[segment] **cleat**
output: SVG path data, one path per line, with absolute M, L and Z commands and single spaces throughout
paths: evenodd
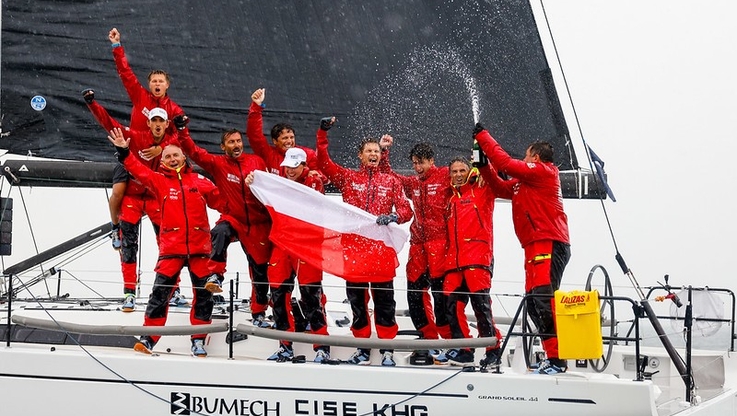
M 434 362 L 434 358 L 430 354 L 430 350 L 415 350 L 410 354 L 409 359 L 409 363 L 412 365 L 432 365 Z
M 458 366 L 467 367 L 474 366 L 474 356 L 473 352 L 469 349 L 453 349 L 448 351 L 446 355 L 448 361 L 451 365 Z
M 274 352 L 271 356 L 266 359 L 272 361 L 282 362 L 289 361 L 293 361 L 294 355 L 292 347 L 280 343 L 278 350 Z
M 261 328 L 270 328 L 273 326 L 272 325 L 265 321 L 265 317 L 262 315 L 256 315 L 258 316 L 254 316 L 252 321 L 253 325 L 258 327 Z
M 223 292 L 221 280 L 218 274 L 215 273 L 207 278 L 204 288 L 208 291 L 212 293 L 219 293 Z
M 135 309 L 135 296 L 131 294 L 128 294 L 125 299 L 123 304 L 121 308 L 122 312 L 133 312 Z
M 142 337 L 134 346 L 134 351 L 150 355 L 152 352 L 154 344 L 150 338 L 146 337 Z
M 370 365 L 370 350 L 364 349 L 359 348 L 355 353 L 352 354 L 346 362 L 350 364 L 359 365 Z
M 540 362 L 538 367 L 529 374 L 540 374 L 553 375 L 565 373 L 567 370 L 567 364 L 565 360 L 556 359 L 546 359 Z
M 122 246 L 121 233 L 118 223 L 118 225 L 113 225 L 112 230 L 110 236 L 112 240 L 112 245 L 113 249 L 117 251 L 121 250 Z
M 193 339 L 192 342 L 191 351 L 193 356 L 196 357 L 201 357 L 203 358 L 207 356 L 207 352 L 204 348 L 204 340 L 202 339 Z
M 384 366 L 392 367 L 396 366 L 396 362 L 394 360 L 392 351 L 386 351 L 383 353 L 381 365 Z
M 330 352 L 323 349 L 317 349 L 315 357 L 313 361 L 316 363 L 326 363 L 331 360 L 330 359 Z

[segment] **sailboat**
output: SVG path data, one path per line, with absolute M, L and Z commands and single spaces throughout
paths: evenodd
M 314 146 L 313 134 L 322 116 L 335 115 L 340 122 L 331 132 L 331 155 L 340 163 L 351 163 L 358 137 L 390 131 L 397 139 L 392 165 L 409 173 L 409 164 L 401 158 L 414 143 L 433 140 L 441 165 L 457 154 L 471 153 L 470 127 L 480 116 L 510 153 L 519 157 L 533 137 L 553 141 L 565 199 L 572 202 L 597 202 L 609 197 L 601 164 L 578 162 L 589 158 L 588 148 L 572 140 L 558 97 L 556 69 L 551 68 L 538 23 L 545 15 L 535 2 L 373 2 L 353 5 L 316 0 L 307 4 L 222 4 L 214 12 L 211 4 L 164 2 L 166 18 L 150 14 L 151 2 L 54 2 L 14 1 L 2 5 L 2 122 L 2 218 L 0 310 L 0 403 L 1 414 L 54 413 L 248 415 L 484 415 L 490 413 L 572 415 L 720 415 L 737 413 L 737 372 L 734 361 L 734 296 L 730 290 L 703 286 L 680 292 L 666 280 L 654 287 L 641 287 L 619 252 L 619 266 L 634 285 L 635 296 L 617 296 L 604 267 L 594 265 L 583 288 L 600 290 L 597 324 L 601 326 L 602 357 L 569 361 L 569 371 L 555 376 L 530 375 L 527 369 L 541 354 L 518 294 L 509 296 L 506 320 L 495 302 L 495 313 L 505 338 L 501 372 L 481 372 L 479 368 L 413 364 L 413 351 L 456 347 L 457 341 L 418 340 L 406 315 L 397 317 L 403 334 L 389 344 L 397 350 L 397 367 L 355 366 L 341 363 L 363 341 L 376 352 L 389 341 L 353 339 L 348 328 L 350 315 L 337 279 L 326 278 L 330 338 L 301 333 L 287 334 L 250 325 L 245 259 L 232 252 L 223 299 L 216 306 L 213 324 L 207 327 L 207 359 L 189 356 L 188 306 L 172 304 L 167 327 L 155 329 L 164 336 L 151 357 L 132 350 L 136 337 L 145 333 L 142 304 L 134 313 L 122 313 L 117 254 L 110 248 L 106 198 L 115 153 L 83 104 L 81 90 L 91 86 L 117 119 L 127 120 L 130 106 L 117 78 L 105 38 L 110 25 L 119 27 L 132 67 L 141 71 L 160 65 L 174 74 L 171 95 L 190 115 L 193 138 L 215 152 L 220 129 L 243 126 L 251 90 L 265 85 L 269 91 L 264 123 L 291 122 L 302 145 Z M 139 300 L 148 295 L 157 249 L 144 220 L 141 247 Z M 693 330 L 712 323 L 731 325 L 723 350 L 694 349 Z M 731 314 L 699 314 L 705 308 L 695 299 L 706 293 L 731 299 Z M 295 355 L 306 357 L 289 362 L 266 361 L 280 338 L 295 340 Z M 336 361 L 326 364 L 311 363 L 311 343 L 331 344 Z M 661 320 L 683 323 L 684 345 L 677 345 L 665 335 Z M 680 306 L 668 317 L 657 300 Z M 642 334 L 650 328 L 659 342 L 647 343 Z M 485 339 L 461 340 L 483 350 Z

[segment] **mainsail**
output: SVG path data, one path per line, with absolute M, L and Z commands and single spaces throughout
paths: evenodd
M 118 27 L 131 66 L 144 84 L 149 70 L 161 67 L 173 76 L 169 94 L 189 114 L 193 138 L 209 151 L 219 151 L 219 134 L 226 128 L 244 129 L 251 91 L 264 86 L 268 90 L 263 122 L 267 128 L 280 121 L 293 124 L 299 144 L 314 147 L 319 118 L 334 114 L 339 122 L 331 132 L 331 151 L 336 162 L 355 167 L 358 142 L 364 137 L 389 133 L 395 137 L 392 165 L 400 171 L 412 168 L 406 155 L 415 143 L 426 141 L 436 144 L 439 165 L 458 155 L 470 155 L 474 121 L 482 121 L 512 155 L 520 158 L 533 139 L 553 142 L 561 172 L 579 169 L 531 8 L 528 2 L 415 0 L 409 1 L 336 2 L 323 0 L 307 2 L 225 2 L 214 7 L 206 1 L 121 1 L 108 0 L 55 2 L 20 0 L 2 2 L 2 132 L 0 147 L 16 154 L 111 163 L 114 151 L 84 104 L 80 91 L 95 88 L 97 98 L 117 119 L 127 123 L 131 105 L 115 70 L 107 34 L 112 27 Z M 581 177 L 564 178 L 564 191 L 580 198 Z M 592 178 L 590 197 L 603 196 L 594 188 Z

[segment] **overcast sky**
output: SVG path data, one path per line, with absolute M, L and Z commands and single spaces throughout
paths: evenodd
M 734 192 L 737 186 L 734 158 L 737 151 L 737 83 L 735 75 L 737 60 L 737 0 L 695 2 L 678 0 L 644 1 L 547 0 L 544 5 L 585 140 L 605 161 L 610 183 L 619 202 L 605 202 L 619 249 L 642 286 L 653 284 L 665 274 L 671 274 L 671 284 L 723 286 L 737 291 L 737 276 L 733 270 L 737 254 Z M 568 284 L 584 282 L 589 269 L 597 262 L 605 265 L 617 286 L 631 286 L 614 261 L 614 249 L 600 205 L 594 202 L 565 200 L 570 220 L 573 257 L 564 279 Z M 503 231 L 502 207 L 496 215 L 497 234 Z M 507 248 L 497 245 L 496 257 L 500 263 Z M 568 123 L 572 131 L 577 129 L 575 120 L 569 114 Z

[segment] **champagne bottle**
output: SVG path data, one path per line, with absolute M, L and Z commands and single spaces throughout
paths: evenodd
M 476 168 L 486 166 L 488 163 L 488 159 L 487 157 L 480 147 L 478 142 L 475 138 L 473 142 L 472 153 L 472 166 Z

